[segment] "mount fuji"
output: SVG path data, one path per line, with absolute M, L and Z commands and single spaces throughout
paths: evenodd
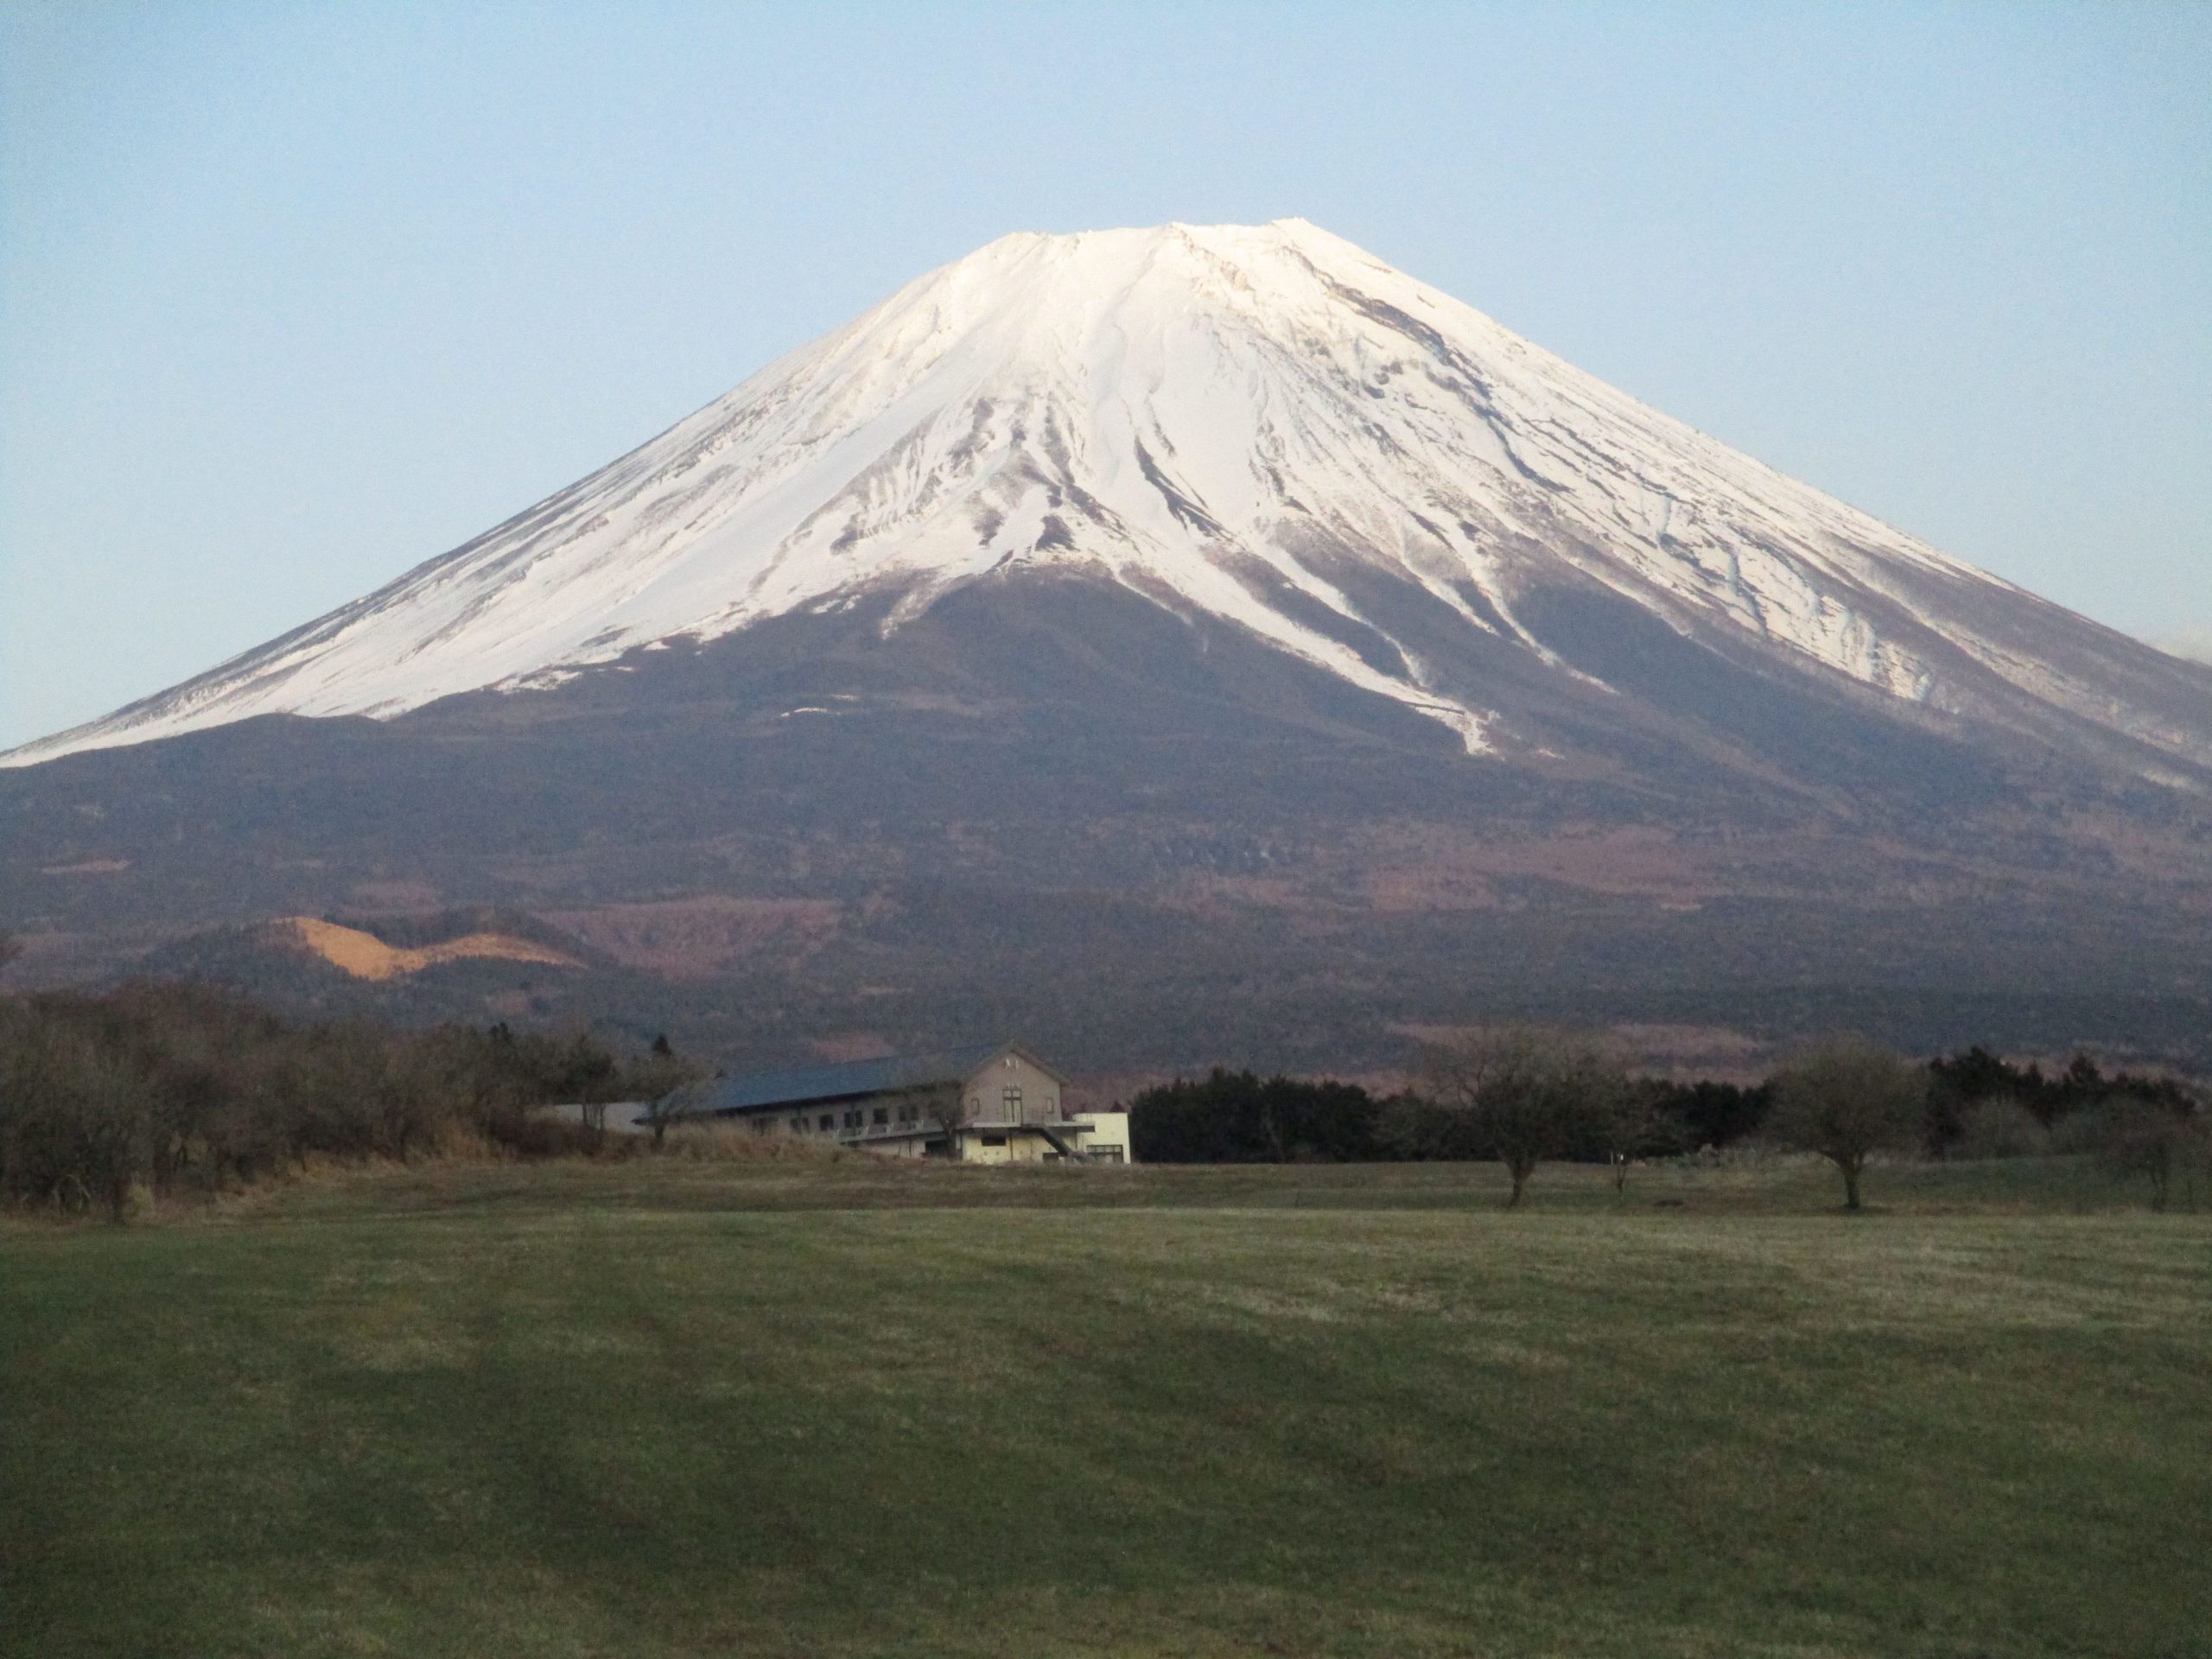
M 1045 570 L 1084 574 L 1186 616 L 1204 616 L 1445 724 L 1478 754 L 1529 741 L 1435 643 L 1456 632 L 1595 687 L 1605 684 L 1519 614 L 1523 596 L 1547 587 L 1628 601 L 1684 637 L 1755 647 L 1778 665 L 1838 677 L 1912 709 L 2129 741 L 2146 770 L 2212 765 L 2212 706 L 2202 678 L 1958 563 L 1634 401 L 1310 224 L 1012 236 L 913 283 L 843 329 L 790 355 L 639 449 L 388 587 L 168 693 L 8 756 L 14 765 L 275 713 L 392 716 L 459 691 L 542 689 L 632 652 L 716 639 L 764 620 L 895 594 L 886 633 L 963 584 Z
M 988 916 L 999 969 L 1103 936 L 1116 963 L 1201 917 L 1213 938 L 1344 938 L 1361 998 L 1411 954 L 1398 1016 L 1434 1011 L 1465 953 L 1438 930 L 1471 917 L 1565 986 L 1605 958 L 1625 990 L 1729 910 L 1732 963 L 1794 905 L 1780 970 L 1794 982 L 1873 982 L 1949 948 L 1899 942 L 1897 906 L 2005 918 L 2007 945 L 1940 971 L 1977 982 L 2101 971 L 2084 942 L 2116 926 L 2152 941 L 2212 916 L 2212 670 L 2155 651 L 1962 563 L 1621 393 L 1343 240 L 1300 221 L 1009 237 L 918 280 L 620 460 L 388 586 L 170 690 L 0 757 L 0 916 L 28 933 L 138 941 L 290 907 L 523 904 L 648 971 L 785 986 L 809 975 L 841 1022 L 885 1024 L 855 1000 L 880 977 L 920 1029 L 952 994 L 943 961 L 911 935 L 931 905 Z M 2212 991 L 2179 935 L 2136 963 L 2166 990 Z M 1620 928 L 1537 925 L 1561 902 L 1607 908 Z M 796 935 L 758 906 L 821 906 Z

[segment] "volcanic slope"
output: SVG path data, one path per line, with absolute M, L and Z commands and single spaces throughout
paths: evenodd
M 0 779 L 0 917 L 49 976 L 90 973 L 197 929 L 278 917 L 479 906 L 549 916 L 636 974 L 663 975 L 740 1046 L 860 1032 L 924 1044 L 1017 1029 L 1079 1063 L 1277 1059 L 1291 1030 L 1320 1064 L 1382 1032 L 1516 1001 L 1712 1018 L 1764 997 L 1781 1022 L 1824 1024 L 1870 987 L 1917 1017 L 1934 988 L 2041 1009 L 2055 1043 L 2125 1031 L 2133 998 L 2163 999 L 2185 1025 L 2212 992 L 2212 671 L 2152 650 L 1956 562 L 1639 404 L 1327 233 L 1296 222 L 1008 238 L 915 283 L 608 467 L 383 589 L 171 691 L 12 753 Z M 589 982 L 520 968 L 513 1007 Z
M 545 688 L 589 667 L 888 593 L 887 633 L 964 583 L 1032 571 L 1078 572 L 1187 616 L 1205 616 L 1447 726 L 1471 753 L 1557 748 L 1561 734 L 1514 702 L 1529 684 L 1656 695 L 1620 635 L 1646 620 L 1739 664 L 1798 671 L 1832 696 L 1871 693 L 1904 718 L 1979 722 L 2179 781 L 2212 776 L 2212 678 L 1963 565 L 1648 408 L 1312 225 L 1012 236 L 915 282 L 842 330 L 792 353 L 636 452 L 385 588 L 171 691 L 9 756 L 15 765 L 271 714 L 392 715 L 462 690 Z

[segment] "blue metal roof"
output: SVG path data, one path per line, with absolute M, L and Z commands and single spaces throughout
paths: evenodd
M 1010 1051 L 1021 1052 L 1034 1064 L 1042 1065 L 1014 1045 L 999 1042 L 917 1055 L 893 1057 L 753 1074 L 695 1084 L 677 1091 L 673 1113 L 684 1116 L 727 1115 L 762 1108 L 798 1106 L 899 1090 L 963 1083 L 995 1058 Z

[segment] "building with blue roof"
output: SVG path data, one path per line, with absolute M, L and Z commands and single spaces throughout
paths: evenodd
M 675 1122 L 720 1122 L 744 1125 L 755 1135 L 798 1137 L 901 1156 L 933 1156 L 982 1163 L 1069 1161 L 1123 1162 L 1129 1159 L 1125 1115 L 1066 1112 L 1062 1074 L 1018 1045 L 1005 1043 L 715 1078 L 677 1090 L 665 1104 L 666 1115 Z

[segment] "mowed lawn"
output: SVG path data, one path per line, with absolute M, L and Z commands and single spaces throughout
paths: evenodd
M 1618 1205 L 1593 1171 L 1543 1170 L 1522 1212 L 1504 1214 L 1495 1169 L 982 1172 L 651 1162 L 612 1166 L 423 1167 L 307 1184 L 207 1218 L 129 1228 L 0 1225 L 0 1649 L 12 1655 L 2212 1655 L 2212 1217 L 2140 1213 L 2066 1166 L 1891 1173 L 1869 1181 L 1879 1213 L 1848 1219 L 1810 1172 L 1643 1174 Z

